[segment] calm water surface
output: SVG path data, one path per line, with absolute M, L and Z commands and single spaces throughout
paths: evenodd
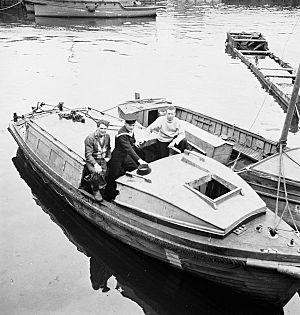
M 189 276 L 136 253 L 102 234 L 72 212 L 67 206 L 52 195 L 40 181 L 36 180 L 20 156 L 16 157 L 17 147 L 6 129 L 13 112 L 25 113 L 40 100 L 54 105 L 63 100 L 67 106 L 92 106 L 103 110 L 133 98 L 135 92 L 140 92 L 142 97 L 165 97 L 174 102 L 259 133 L 268 138 L 278 140 L 285 115 L 283 110 L 272 96 L 268 95 L 259 82 L 245 65 L 225 52 L 226 31 L 261 31 L 268 40 L 270 49 L 276 54 L 296 68 L 300 62 L 300 7 L 233 5 L 215 2 L 206 4 L 198 1 L 167 1 L 163 4 L 167 7 L 159 13 L 156 19 L 112 20 L 73 20 L 34 18 L 19 10 L 12 10 L 0 15 L 0 108 L 1 112 L 0 133 L 1 142 L 0 151 L 0 232 L 0 314 L 9 314 L 200 314 L 276 314 L 278 310 L 273 310 Z M 296 295 L 282 311 L 286 314 L 300 314 L 300 299 Z M 300 144 L 300 134 L 289 134 L 288 144 L 292 147 Z

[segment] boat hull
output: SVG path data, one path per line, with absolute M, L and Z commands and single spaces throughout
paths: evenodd
M 128 18 L 133 17 L 147 17 L 156 16 L 157 6 L 124 6 L 118 2 L 90 2 L 76 1 L 72 2 L 66 1 L 50 1 L 48 2 L 35 3 L 34 6 L 35 16 L 40 17 L 67 17 L 90 18 L 117 18 L 124 17 Z
M 280 305 L 286 304 L 300 286 L 300 279 L 278 272 L 276 268 L 260 267 L 234 249 L 219 249 L 206 244 L 196 243 L 188 238 L 182 238 L 176 229 L 161 226 L 135 215 L 126 209 L 105 201 L 99 205 L 92 196 L 79 190 L 72 185 L 58 180 L 55 174 L 27 145 L 23 138 L 13 127 L 9 129 L 32 168 L 53 190 L 59 197 L 66 201 L 81 215 L 107 233 L 128 245 L 146 254 L 173 266 L 182 269 L 219 284 L 227 286 L 234 290 L 250 295 L 255 298 Z

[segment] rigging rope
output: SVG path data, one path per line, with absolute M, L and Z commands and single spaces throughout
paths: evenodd
M 284 170 L 283 155 L 286 154 L 283 149 L 283 144 L 280 144 L 280 154 L 279 173 L 278 184 L 277 188 L 276 203 L 274 221 L 275 219 L 275 228 L 277 228 L 282 220 L 285 213 L 287 209 L 292 220 L 296 233 L 299 233 L 299 231 L 295 221 L 289 205 L 287 189 L 286 184 L 286 180 L 284 172 Z M 279 198 L 280 190 L 281 178 L 283 183 L 285 202 L 285 206 L 283 211 L 277 224 L 276 223 L 276 219 L 278 214 L 278 210 Z
M 291 36 L 293 33 L 300 19 L 300 15 L 297 20 L 296 21 L 296 22 L 293 27 L 291 32 L 284 45 L 281 57 L 285 56 L 284 55 L 287 44 L 289 41 L 291 37 Z
M 17 3 L 7 7 L 3 8 L 0 9 L 0 11 L 4 11 L 16 6 L 20 4 L 20 2 L 21 4 L 23 0 L 22 0 L 18 2 Z

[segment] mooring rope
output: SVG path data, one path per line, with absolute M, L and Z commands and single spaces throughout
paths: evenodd
M 12 5 L 4 8 L 1 8 L 0 11 L 4 11 L 11 8 L 16 6 L 20 4 L 20 2 L 21 4 L 23 0 L 21 0 L 15 4 Z

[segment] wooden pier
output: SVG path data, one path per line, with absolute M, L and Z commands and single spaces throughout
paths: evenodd
M 240 58 L 258 78 L 266 90 L 275 96 L 278 101 L 284 108 L 286 110 L 290 104 L 290 100 L 296 75 L 295 71 L 291 65 L 281 59 L 269 50 L 267 41 L 261 33 L 248 33 L 244 32 L 238 33 L 228 32 L 227 35 L 226 46 L 234 56 Z M 296 116 L 299 120 L 300 105 L 298 103 L 295 112 Z

